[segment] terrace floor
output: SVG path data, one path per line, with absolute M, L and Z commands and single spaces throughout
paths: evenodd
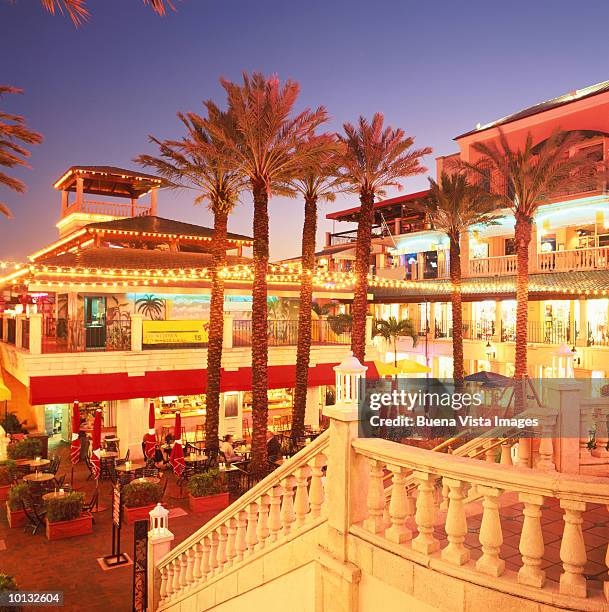
M 39 529 L 35 535 L 20 528 L 9 529 L 4 508 L 0 512 L 0 571 L 14 576 L 20 589 L 38 591 L 59 590 L 64 592 L 64 611 L 69 612 L 85 611 L 90 612 L 127 612 L 132 610 L 132 591 L 133 565 L 102 571 L 96 559 L 111 553 L 111 534 L 112 526 L 110 505 L 112 484 L 108 481 L 100 482 L 100 505 L 107 508 L 94 515 L 94 534 L 56 541 L 48 541 L 43 530 Z M 174 475 L 168 471 L 164 473 L 169 479 L 165 499 L 171 512 L 172 507 L 181 511 L 171 513 L 169 526 L 175 537 L 174 544 L 180 543 L 217 513 L 191 513 L 188 509 L 187 498 L 179 498 L 180 491 Z M 74 486 L 85 493 L 86 499 L 90 498 L 95 488 L 94 482 L 86 480 L 88 473 L 86 466 L 80 462 L 74 469 Z M 69 446 L 62 443 L 57 448 L 50 449 L 50 455 L 59 454 L 62 460 L 58 475 L 67 474 L 66 483 L 70 478 Z M 121 550 L 133 558 L 133 526 L 123 524 L 121 535 Z

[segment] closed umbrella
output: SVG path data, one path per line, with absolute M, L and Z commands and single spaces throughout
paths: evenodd
M 72 466 L 71 471 L 71 483 L 73 487 L 74 464 L 79 463 L 81 441 L 79 437 L 80 427 L 80 418 L 79 405 L 78 401 L 74 401 L 72 419 L 72 436 L 70 454 Z
M 173 470 L 178 477 L 181 477 L 185 469 L 185 463 L 182 445 L 181 434 L 181 417 L 180 412 L 176 412 L 174 431 L 175 442 L 172 448 L 169 460 L 170 465 L 172 466 Z
M 148 432 L 145 437 L 144 446 L 144 451 L 146 458 L 151 459 L 154 457 L 155 453 L 156 440 L 155 431 L 155 416 L 154 403 L 150 401 L 149 410 L 149 427 Z
M 95 413 L 94 419 L 92 441 L 92 450 L 91 461 L 93 469 L 93 475 L 96 480 L 98 480 L 100 473 L 101 440 L 101 409 L 97 409 Z
M 376 368 L 380 376 L 404 374 L 411 374 L 428 373 L 432 371 L 430 368 L 415 361 L 407 359 L 402 359 L 397 361 L 397 366 L 392 363 L 386 363 L 379 361 L 374 362 Z

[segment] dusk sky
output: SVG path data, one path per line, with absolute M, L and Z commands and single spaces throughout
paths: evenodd
M 22 258 L 55 238 L 61 198 L 51 185 L 71 165 L 112 165 L 135 169 L 134 155 L 155 150 L 146 142 L 148 133 L 163 138 L 183 135 L 175 111 L 202 111 L 201 101 L 211 97 L 223 106 L 224 96 L 217 77 L 239 80 L 242 72 L 256 70 L 299 81 L 302 89 L 298 107 L 325 105 L 331 117 L 328 129 L 340 129 L 342 123 L 381 110 L 389 123 L 416 137 L 416 146 L 431 146 L 434 154 L 425 160 L 432 176 L 435 172 L 434 157 L 456 151 L 455 135 L 544 99 L 609 79 L 609 4 L 603 1 L 579 3 L 556 1 L 493 3 L 487 1 L 451 2 L 291 0 L 184 0 L 177 3 L 177 12 L 159 18 L 139 0 L 90 0 L 91 20 L 77 31 L 66 17 L 47 15 L 38 0 L 0 0 L 0 83 L 24 88 L 26 95 L 6 97 L 0 108 L 26 116 L 29 126 L 43 133 L 45 142 L 32 150 L 31 169 L 13 173 L 28 183 L 28 193 L 20 196 L 0 187 L 0 199 L 13 208 L 14 220 L 0 219 L 0 259 Z M 278 198 L 271 201 L 271 252 L 274 259 L 299 255 L 303 202 Z M 211 226 L 211 215 L 205 208 L 193 206 L 193 193 L 161 192 L 158 215 Z M 232 231 L 251 234 L 251 203 L 246 194 L 228 225 Z M 342 196 L 334 204 L 321 206 L 318 245 L 332 225 L 324 214 L 357 203 L 353 196 Z M 405 181 L 406 191 L 426 187 L 425 175 Z

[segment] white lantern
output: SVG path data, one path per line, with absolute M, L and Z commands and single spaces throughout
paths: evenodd
M 360 363 L 351 351 L 348 356 L 338 365 L 333 368 L 336 373 L 336 404 L 357 404 L 359 397 L 359 384 L 360 380 L 365 374 L 368 368 Z
M 156 507 L 149 512 L 149 525 L 152 535 L 159 536 L 167 535 L 168 530 L 168 521 L 169 511 L 160 504 L 162 503 L 157 503 Z

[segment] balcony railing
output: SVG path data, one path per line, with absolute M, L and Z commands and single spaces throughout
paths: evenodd
M 515 255 L 507 255 L 505 256 L 500 256 L 470 259 L 469 264 L 469 276 L 473 277 L 478 276 L 494 276 L 516 274 L 517 267 Z
M 575 270 L 590 270 L 607 269 L 609 262 L 609 247 L 595 247 L 582 249 L 563 251 L 557 251 L 545 253 L 538 253 L 537 258 L 537 271 L 542 272 L 570 271 Z
M 328 320 L 314 320 L 311 324 L 311 344 L 316 345 L 345 345 L 351 342 L 351 332 L 334 326 Z M 269 320 L 267 326 L 267 335 L 269 346 L 296 346 L 298 339 L 298 320 Z M 233 347 L 244 347 L 252 345 L 252 320 L 234 320 L 233 325 Z
M 149 205 L 143 206 L 143 205 L 119 202 L 88 200 L 85 199 L 80 203 L 76 201 L 67 208 L 66 215 L 77 212 L 89 214 L 96 214 L 117 217 L 131 217 L 146 216 L 151 214 L 151 209 Z
M 103 323 L 92 323 L 81 320 L 45 318 L 43 323 L 42 344 L 42 353 L 66 353 L 90 351 L 118 351 L 131 349 L 131 319 L 123 319 L 110 321 Z

